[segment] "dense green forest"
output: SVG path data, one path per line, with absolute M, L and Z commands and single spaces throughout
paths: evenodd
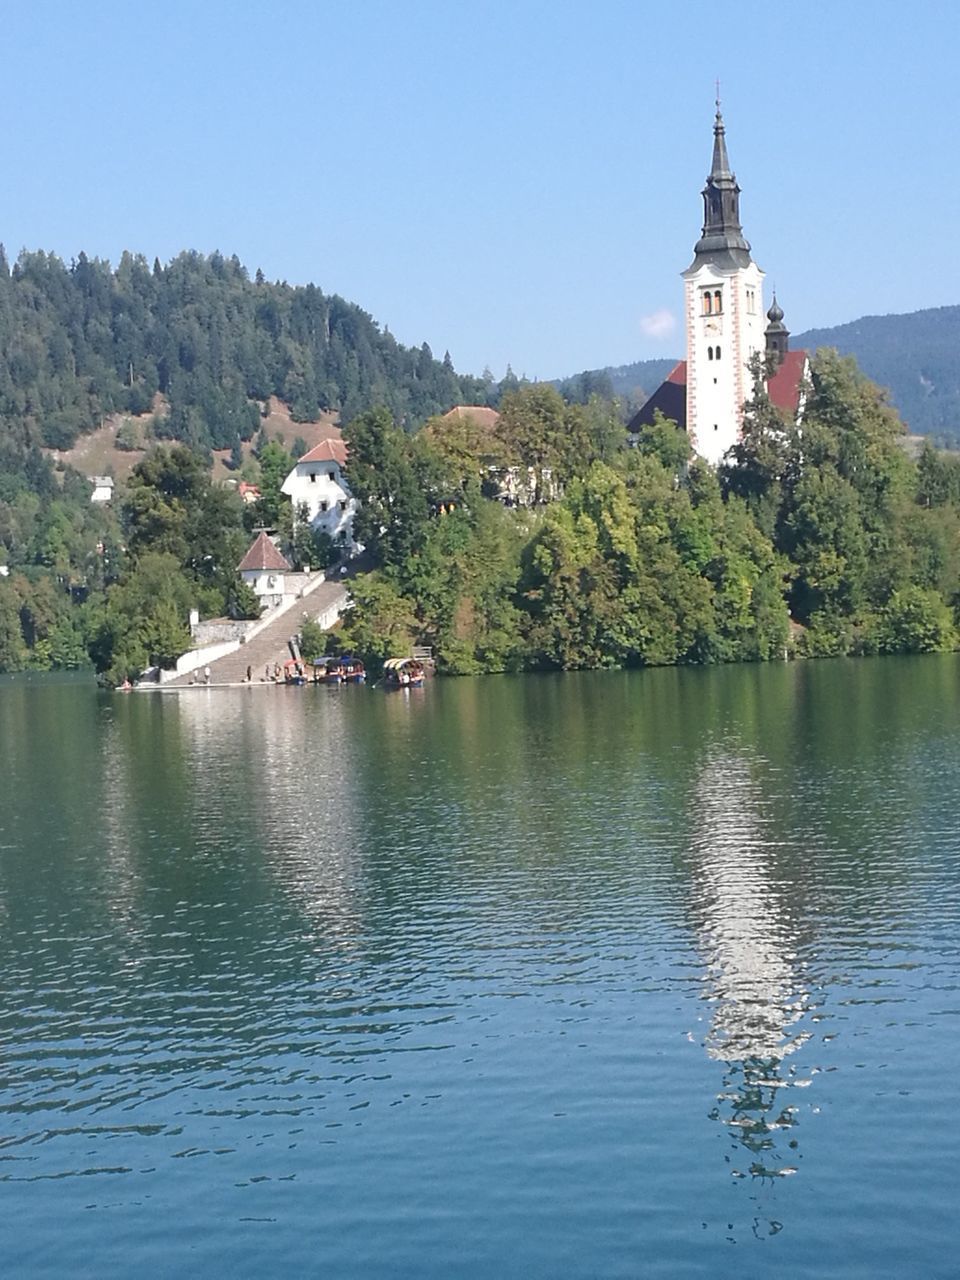
M 147 414 L 161 392 L 166 405 L 154 422 L 155 436 L 180 440 L 198 449 L 228 448 L 258 431 L 260 402 L 274 394 L 290 405 L 293 418 L 306 422 L 325 410 L 337 410 L 345 421 L 371 405 L 384 404 L 398 420 L 413 425 L 458 403 L 484 403 L 490 382 L 457 376 L 449 357 L 435 361 L 428 346 L 406 349 L 356 306 L 310 285 L 301 288 L 250 277 L 236 257 L 184 253 L 165 266 L 126 253 L 115 270 L 106 262 L 81 256 L 68 267 L 53 254 L 22 253 L 12 269 L 0 248 L 0 437 L 65 450 L 109 413 Z
M 960 305 L 922 310 L 911 314 L 865 317 L 841 326 L 812 330 L 792 336 L 792 346 L 809 351 L 828 346 L 854 358 L 868 377 L 889 391 L 890 399 L 911 432 L 932 437 L 934 442 L 952 448 L 960 448 Z M 676 362 L 672 359 L 643 361 L 589 372 L 556 383 L 564 393 L 584 383 L 638 404 L 658 386 Z

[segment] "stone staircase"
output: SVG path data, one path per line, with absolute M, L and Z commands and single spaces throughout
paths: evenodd
M 291 656 L 288 645 L 289 638 L 297 633 L 305 616 L 315 620 L 341 614 L 348 600 L 348 590 L 342 581 L 325 581 L 301 601 L 302 607 L 295 606 L 285 611 L 237 650 L 210 663 L 210 685 L 238 684 L 245 681 L 248 665 L 252 671 L 252 682 L 257 685 L 263 681 L 265 667 L 269 665 L 271 672 L 276 662 L 282 665 Z M 174 688 L 205 683 L 202 667 L 193 673 L 181 676 L 165 684 L 163 688 Z

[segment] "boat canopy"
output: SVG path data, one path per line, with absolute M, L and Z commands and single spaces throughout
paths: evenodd
M 402 658 L 389 658 L 384 663 L 384 671 L 398 671 L 409 664 L 414 664 L 415 660 L 408 657 Z

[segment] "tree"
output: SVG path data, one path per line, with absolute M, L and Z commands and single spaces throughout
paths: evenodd
M 435 495 L 437 475 L 430 476 L 430 455 L 414 451 L 409 437 L 396 426 L 387 410 L 377 408 L 359 416 L 343 431 L 348 447 L 346 477 L 351 491 L 360 503 L 354 519 L 354 535 L 367 549 L 379 565 L 400 565 L 423 546 L 431 516 L 431 500 Z
M 417 437 L 419 445 L 435 454 L 451 496 L 462 491 L 471 479 L 478 482 L 483 479 L 488 466 L 503 462 L 503 447 L 499 438 L 474 416 L 468 413 L 455 416 L 437 416 L 429 419 Z
M 260 522 L 269 528 L 276 528 L 279 522 L 281 509 L 289 506 L 289 502 L 281 493 L 282 484 L 293 467 L 294 461 L 289 453 L 278 442 L 269 442 L 261 448 L 258 455 L 261 472 L 260 487 L 261 495 L 256 505 L 257 517 Z
M 675 475 L 680 475 L 688 464 L 693 452 L 686 432 L 680 429 L 676 422 L 666 418 L 658 409 L 654 415 L 654 423 L 643 426 L 637 436 L 636 447 L 647 456 L 657 458 L 667 471 Z
M 394 585 L 380 573 L 371 573 L 354 578 L 351 585 L 352 606 L 343 619 L 339 634 L 339 641 L 343 651 L 355 652 L 367 660 L 382 660 L 390 656 L 408 655 L 418 635 L 418 625 L 409 603 Z
M 262 607 L 260 599 L 250 585 L 237 575 L 230 588 L 227 598 L 227 613 L 230 618 L 241 620 L 251 620 L 261 617 Z
M 789 438 L 792 427 L 771 402 L 766 387 L 767 368 L 757 354 L 750 363 L 754 392 L 745 404 L 740 439 L 729 452 L 720 469 L 721 482 L 726 493 L 738 496 L 746 502 L 758 524 L 770 537 L 774 537 L 780 497 L 780 482 L 787 465 Z
M 558 392 L 548 384 L 538 384 L 510 391 L 502 397 L 496 431 L 506 459 L 509 463 L 533 469 L 537 500 L 544 494 L 544 472 L 559 469 L 568 458 L 569 446 L 565 430 L 565 405 Z
M 90 662 L 84 637 L 76 619 L 67 617 L 61 620 L 50 632 L 47 639 L 50 665 L 55 669 L 74 670 L 89 666 Z
M 96 668 L 111 684 L 134 677 L 151 663 L 168 666 L 190 647 L 191 639 L 185 620 L 196 596 L 174 556 L 152 552 L 139 559 L 134 573 L 108 589 L 103 598 L 96 602 L 87 620 L 89 653 Z
M 957 634 L 949 610 L 937 592 L 914 586 L 909 586 L 894 593 L 882 614 L 879 631 L 879 646 L 882 653 L 921 653 L 942 651 L 956 648 Z
M 134 451 L 143 447 L 140 432 L 136 424 L 130 418 L 125 418 L 118 427 L 115 436 L 115 442 L 116 448 L 125 451 Z
M 323 529 L 315 529 L 307 522 L 298 520 L 293 529 L 291 553 L 295 564 L 302 568 L 308 566 L 312 569 L 326 569 L 338 558 L 338 552 L 331 536 Z
M 27 655 L 20 624 L 19 605 L 12 588 L 6 581 L 0 580 L 0 673 L 20 671 L 26 663 Z
M 327 634 L 317 622 L 309 617 L 305 617 L 300 627 L 299 646 L 301 654 L 305 661 L 311 662 L 329 653 L 329 644 Z
M 917 463 L 917 501 L 928 508 L 960 503 L 960 459 L 939 453 L 928 440 L 924 440 Z

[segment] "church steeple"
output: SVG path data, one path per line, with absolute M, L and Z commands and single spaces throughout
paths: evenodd
M 714 140 L 711 170 L 702 193 L 704 204 L 704 219 L 701 237 L 695 246 L 695 263 L 712 260 L 717 266 L 742 267 L 750 263 L 750 245 L 743 236 L 739 212 L 739 200 L 740 190 L 730 166 L 726 145 L 725 130 L 718 95 L 714 128 Z
M 740 436 L 744 404 L 753 391 L 752 357 L 764 353 L 763 274 L 754 262 L 740 224 L 739 207 L 740 190 L 730 164 L 718 87 L 711 168 L 703 192 L 704 216 L 701 236 L 695 247 L 693 262 L 685 272 L 686 384 L 686 426 L 697 454 L 717 466 Z
M 711 171 L 708 181 L 735 180 L 730 168 L 725 139 L 725 128 L 720 109 L 719 97 L 716 102 L 716 113 L 714 127 L 714 144 Z

